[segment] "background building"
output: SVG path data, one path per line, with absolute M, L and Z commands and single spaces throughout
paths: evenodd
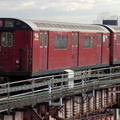
M 112 25 L 116 25 L 120 26 L 120 16 L 119 15 L 108 12 L 102 12 L 104 13 L 100 13 L 95 21 L 93 21 L 93 24 L 101 24 Z

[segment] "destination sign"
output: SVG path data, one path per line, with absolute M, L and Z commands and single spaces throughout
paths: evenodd
M 5 20 L 5 27 L 14 27 L 14 21 L 12 20 Z

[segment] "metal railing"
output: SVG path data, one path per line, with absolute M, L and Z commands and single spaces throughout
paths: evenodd
M 116 67 L 113 67 L 101 69 L 91 70 L 82 71 L 78 71 L 74 72 L 74 77 L 69 78 L 67 73 L 64 74 L 51 76 L 35 78 L 21 81 L 12 82 L 10 83 L 0 84 L 1 88 L 0 89 L 1 98 L 0 99 L 0 110 L 18 108 L 24 106 L 33 105 L 37 103 L 45 102 L 53 99 L 53 100 L 58 98 L 67 96 L 74 95 L 82 93 L 85 93 L 89 91 L 94 90 L 100 89 L 113 87 L 119 83 L 120 83 L 120 78 L 119 80 L 120 72 L 120 66 Z M 71 88 L 71 84 L 68 84 L 68 82 L 70 82 L 73 81 L 73 84 Z M 51 90 L 49 92 L 49 86 L 51 86 Z M 18 91 L 20 92 L 21 90 L 21 93 L 18 93 Z

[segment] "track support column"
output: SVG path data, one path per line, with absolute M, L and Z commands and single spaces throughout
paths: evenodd
M 119 108 L 115 108 L 114 111 L 114 120 L 119 120 Z

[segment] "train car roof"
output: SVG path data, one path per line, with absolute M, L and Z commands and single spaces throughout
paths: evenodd
M 115 33 L 116 33 L 120 32 L 120 26 L 107 25 L 103 25 L 111 31 Z
M 14 23 L 19 22 L 21 22 L 27 25 L 28 26 L 30 27 L 28 28 L 34 31 L 36 30 L 49 31 L 59 31 L 74 32 L 92 32 L 97 33 L 95 32 L 102 33 L 109 33 L 109 32 L 105 27 L 98 25 L 83 24 L 75 23 L 59 22 L 51 21 L 35 20 L 28 19 L 24 19 L 8 18 L 0 18 L 0 20 L 5 20 L 3 21 L 12 20 L 16 22 Z
M 66 31 L 70 32 L 68 31 L 72 32 L 70 31 L 77 32 L 93 32 L 97 33 L 95 32 L 104 33 L 109 33 L 109 31 L 105 28 L 103 26 L 95 25 L 84 24 L 74 23 L 58 22 L 52 21 L 48 21 L 34 20 L 28 20 L 35 24 L 38 28 L 40 30 L 47 31 L 45 30 L 50 31 Z

